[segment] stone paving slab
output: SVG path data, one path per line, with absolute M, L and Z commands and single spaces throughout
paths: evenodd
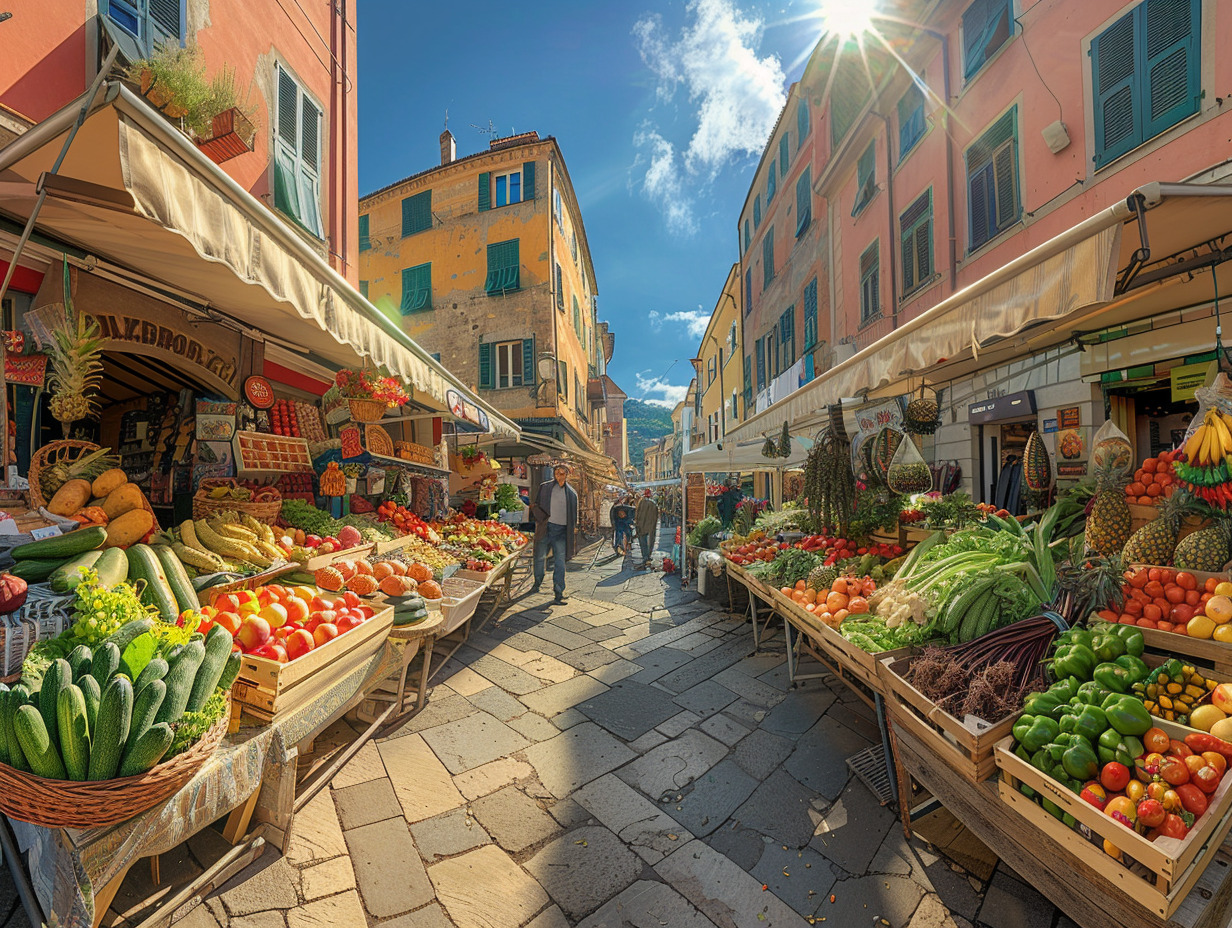
M 394 818 L 346 831 L 345 836 L 365 909 L 376 918 L 386 918 L 419 908 L 433 900 L 432 890 L 419 854 L 414 845 L 406 821 L 401 818 Z
M 809 848 L 800 849 L 790 848 L 784 850 L 781 845 L 773 844 L 766 847 L 756 866 L 750 872 L 753 877 L 767 886 L 768 890 L 786 902 L 802 916 L 811 917 L 826 900 L 838 879 L 826 858 Z
M 607 691 L 578 704 L 576 708 L 595 722 L 627 741 L 633 741 L 679 713 L 680 708 L 673 700 L 671 694 L 657 688 L 625 680 L 616 683 Z
M 476 801 L 470 806 L 474 816 L 487 830 L 495 841 L 506 851 L 517 853 L 542 842 L 559 830 L 559 824 L 533 800 L 515 787 L 509 786 Z
M 641 859 L 631 852 L 619 838 L 608 829 L 596 826 L 585 826 L 569 832 L 547 845 L 525 864 L 527 871 L 539 882 L 568 917 L 579 918 L 591 912 L 632 883 L 642 871 L 644 865 Z
M 421 736 L 417 735 L 388 740 L 379 744 L 379 750 L 405 817 L 410 822 L 416 822 L 455 808 L 463 803 L 463 796 L 455 786 L 448 771 Z M 296 830 L 298 830 L 300 814 L 296 814 Z
M 560 683 L 545 687 L 524 697 L 521 701 L 532 710 L 550 719 L 557 714 L 570 709 L 582 702 L 607 690 L 608 686 L 587 675 L 581 675 Z
M 675 697 L 676 704 L 704 719 L 720 711 L 738 698 L 735 693 L 713 680 L 705 680 Z
M 677 892 L 664 883 L 644 880 L 639 880 L 578 924 L 577 928 L 665 928 L 713 928 L 714 924 Z
M 624 764 L 637 755 L 610 734 L 591 722 L 585 722 L 547 741 L 530 746 L 525 752 L 526 758 L 535 769 L 541 781 L 554 797 L 563 798 L 587 783 Z
M 697 730 L 690 730 L 652 750 L 618 771 L 618 776 L 652 800 L 658 800 L 667 795 L 674 796 L 717 763 L 727 752 L 727 748 L 720 742 Z
M 666 812 L 611 773 L 594 781 L 576 792 L 573 798 L 602 824 L 613 832 L 645 860 L 653 864 L 692 838 L 690 833 Z
M 491 761 L 519 751 L 530 743 L 524 737 L 488 713 L 480 711 L 466 718 L 422 732 L 422 736 L 451 774 L 458 774 Z
M 438 898 L 455 928 L 520 928 L 546 905 L 548 897 L 540 885 L 520 868 L 502 851 L 492 844 L 433 865 L 427 870 Z
M 660 862 L 654 869 L 681 895 L 692 902 L 720 928 L 747 928 L 755 925 L 770 928 L 805 928 L 807 922 L 787 904 L 771 893 L 762 891 L 760 883 L 726 857 L 699 840 L 694 840 Z M 859 923 L 853 920 L 834 924 L 853 927 Z
M 812 803 L 818 795 L 780 769 L 767 778 L 753 796 L 733 813 L 733 818 L 779 843 L 798 848 L 807 844 L 814 834 L 815 824 L 813 817 L 817 815 Z
M 411 826 L 411 834 L 422 857 L 430 864 L 439 858 L 450 857 L 489 843 L 489 835 L 465 808 L 458 808 L 448 813 L 422 821 Z
M 737 807 L 747 799 L 759 785 L 758 781 L 742 771 L 732 758 L 726 758 L 698 777 L 681 800 L 665 804 L 669 814 L 696 835 L 702 837 L 710 834 L 722 825 Z

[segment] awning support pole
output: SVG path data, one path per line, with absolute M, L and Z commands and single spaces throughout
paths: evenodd
M 81 109 L 74 123 L 70 128 L 60 152 L 49 172 L 52 176 L 58 172 L 78 131 L 84 123 L 101 86 L 112 68 L 119 51 L 119 45 L 114 45 L 96 75 L 83 102 Z M 48 195 L 47 184 L 40 184 L 38 195 L 30 215 L 14 249 L 13 255 L 0 287 L 0 307 L 3 302 L 23 251 L 33 232 L 37 218 Z M 3 431 L 0 437 L 0 459 L 2 466 L 0 485 L 8 485 L 10 445 L 8 426 L 8 409 L 7 380 L 0 377 L 0 421 Z

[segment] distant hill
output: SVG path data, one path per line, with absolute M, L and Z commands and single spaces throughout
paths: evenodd
M 671 409 L 632 398 L 627 398 L 624 404 L 624 412 L 628 425 L 628 443 L 630 462 L 640 470 L 643 462 L 643 453 L 647 445 L 672 432 Z

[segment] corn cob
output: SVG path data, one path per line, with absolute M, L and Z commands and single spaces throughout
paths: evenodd
M 262 554 L 274 560 L 285 560 L 285 553 L 277 547 L 261 538 L 258 538 L 253 544 Z
M 189 546 L 177 541 L 172 544 L 172 549 L 184 564 L 204 570 L 215 572 L 223 571 L 225 566 L 221 558 L 211 552 L 207 552 Z
M 200 540 L 213 552 L 227 558 L 237 557 L 262 567 L 267 567 L 272 562 L 250 545 L 232 538 L 220 535 L 204 520 L 196 520 L 194 526 Z
M 232 538 L 239 541 L 250 544 L 256 540 L 256 535 L 237 523 L 227 523 L 214 520 L 208 521 L 211 528 L 221 536 Z
M 241 521 L 244 526 L 254 533 L 257 538 L 270 544 L 274 544 L 276 539 L 273 530 L 270 526 L 263 523 L 257 520 L 248 513 L 240 513 Z

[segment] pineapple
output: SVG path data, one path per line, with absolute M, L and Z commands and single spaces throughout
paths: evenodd
M 1096 492 L 1087 517 L 1085 539 L 1088 550 L 1105 555 L 1110 555 L 1121 552 L 1129 539 L 1132 527 L 1132 518 L 1124 492 L 1126 471 L 1114 462 L 1109 461 L 1096 468 L 1095 481 Z
M 818 565 L 811 570 L 807 579 L 807 587 L 816 591 L 829 590 L 838 575 L 837 569 L 832 566 Z
M 1221 571 L 1229 560 L 1230 542 L 1232 538 L 1232 521 L 1221 517 L 1214 525 L 1187 535 L 1176 545 L 1173 561 L 1173 566 L 1180 569 L 1214 572 Z
M 1192 506 L 1192 500 L 1185 494 L 1177 493 L 1162 500 L 1157 506 L 1157 517 L 1135 532 L 1124 547 L 1122 557 L 1125 562 L 1132 564 L 1167 565 L 1172 563 L 1182 518 Z
M 90 416 L 97 407 L 97 391 L 103 368 L 100 360 L 101 340 L 98 325 L 83 314 L 74 312 L 70 304 L 68 308 L 68 323 L 66 329 L 56 329 L 49 353 L 53 369 L 48 384 L 53 392 L 49 405 L 53 416 L 61 422 L 67 424 Z

